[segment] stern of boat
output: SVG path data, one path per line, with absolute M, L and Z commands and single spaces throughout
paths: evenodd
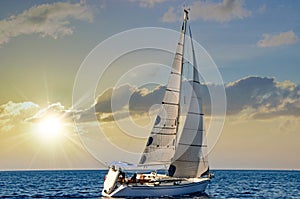
M 121 171 L 120 170 L 115 168 L 115 166 L 111 166 L 108 171 L 107 175 L 105 177 L 104 182 L 104 186 L 102 191 L 102 195 L 104 196 L 108 196 L 115 190 L 118 180 L 119 176 Z

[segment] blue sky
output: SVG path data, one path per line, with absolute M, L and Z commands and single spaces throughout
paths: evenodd
M 161 0 L 132 0 L 64 1 L 12 1 L 0 1 L 0 143 L 10 146 L 10 141 L 4 142 L 10 134 L 13 141 L 20 129 L 29 129 L 28 124 L 24 124 L 23 120 L 32 116 L 37 112 L 50 107 L 57 107 L 61 110 L 68 111 L 72 104 L 72 92 L 76 74 L 82 62 L 91 50 L 101 42 L 113 35 L 133 28 L 150 27 L 161 27 L 179 31 L 181 26 L 182 8 L 185 1 L 191 9 L 190 18 L 194 38 L 208 51 L 218 67 L 229 92 L 229 107 L 236 107 L 228 116 L 221 139 L 212 156 L 212 160 L 214 168 L 284 168 L 283 162 L 291 162 L 287 168 L 300 168 L 300 162 L 295 160 L 299 149 L 300 107 L 299 97 L 300 71 L 300 41 L 300 1 L 284 0 L 260 0 L 217 0 L 211 1 L 197 0 L 193 1 Z M 22 152 L 20 144 L 18 154 L 10 151 L 0 150 L 0 157 L 16 156 L 15 160 L 6 164 L 0 162 L 4 169 L 14 165 L 21 165 L 20 168 L 27 168 L 17 160 Z M 69 160 L 78 167 L 98 167 L 92 159 L 86 158 L 87 164 L 78 164 L 78 159 Z M 81 147 L 73 146 L 70 141 L 67 154 L 76 148 L 83 157 L 88 157 Z M 32 168 L 47 168 L 53 166 L 42 163 L 43 158 L 38 159 Z M 285 158 L 282 162 L 278 157 L 265 162 L 275 151 Z M 65 164 L 64 158 L 60 156 L 61 163 L 53 167 L 68 168 L 69 164 Z M 28 142 L 28 156 L 35 152 Z M 224 159 L 239 161 L 236 165 Z M 280 139 L 281 131 L 285 131 L 284 139 Z M 257 151 L 251 149 L 257 143 Z M 260 150 L 266 151 L 256 157 Z M 111 100 L 106 96 L 101 96 L 105 100 Z M 278 145 L 284 145 L 283 149 L 278 149 Z M 137 90 L 143 95 L 144 90 Z M 57 153 L 61 152 L 56 147 Z M 263 145 L 270 142 L 268 146 Z
M 242 1 L 241 6 L 247 14 L 241 16 L 234 16 L 226 21 L 202 16 L 192 21 L 192 25 L 195 39 L 207 49 L 219 67 L 226 83 L 248 75 L 269 76 L 275 77 L 279 80 L 289 80 L 300 83 L 299 72 L 299 45 L 297 41 L 292 44 L 261 48 L 257 46 L 257 42 L 263 39 L 263 34 L 274 36 L 292 30 L 297 38 L 300 33 L 299 21 L 300 15 L 298 11 L 300 6 L 298 1 Z M 31 65 L 44 65 L 44 61 L 50 65 L 45 64 L 46 70 L 55 70 L 60 67 L 74 72 L 88 52 L 100 42 L 112 35 L 132 28 L 149 26 L 170 28 L 176 30 L 180 27 L 180 22 L 163 22 L 162 17 L 170 7 L 174 7 L 174 12 L 179 13 L 184 1 L 157 1 L 157 3 L 143 5 L 140 1 L 88 1 L 84 4 L 89 6 L 93 20 L 66 18 L 73 30 L 71 35 L 59 36 L 55 39 L 50 36 L 41 37 L 42 33 L 20 34 L 1 46 L 0 52 L 1 60 L 0 66 L 2 70 L 8 70 L 6 65 L 14 65 L 14 62 L 22 61 L 27 66 L 34 67 Z M 0 3 L 0 20 L 6 20 L 13 15 L 17 15 L 35 6 L 48 3 L 53 5 L 53 1 L 26 1 L 21 3 L 17 1 L 6 1 Z M 193 6 L 197 1 L 187 1 L 191 6 L 191 15 L 199 10 L 193 10 Z M 212 5 L 222 4 L 222 1 L 208 1 Z M 21 66 L 12 66 L 11 70 Z M 78 1 L 67 1 L 75 4 Z

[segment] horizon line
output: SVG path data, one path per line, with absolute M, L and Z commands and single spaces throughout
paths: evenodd
M 0 169 L 0 172 L 13 171 L 88 171 L 103 170 L 107 170 L 107 168 L 103 168 L 103 167 L 101 168 L 53 168 L 55 169 L 50 168 L 46 169 L 47 168 L 39 169 Z M 213 170 L 228 171 L 252 171 L 250 170 L 257 171 L 300 171 L 300 168 L 213 168 L 209 170 L 215 171 Z

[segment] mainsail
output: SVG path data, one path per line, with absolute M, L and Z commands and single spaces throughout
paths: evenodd
M 169 165 L 174 157 L 175 151 L 176 139 L 176 135 L 178 127 L 179 113 L 180 90 L 181 84 L 182 69 L 184 46 L 185 34 L 186 30 L 187 16 L 188 13 L 185 9 L 183 23 L 179 41 L 177 47 L 175 57 L 173 61 L 171 72 L 165 92 L 161 107 L 156 118 L 155 123 L 152 130 L 147 142 L 146 147 L 142 156 L 139 163 L 142 164 L 160 164 Z

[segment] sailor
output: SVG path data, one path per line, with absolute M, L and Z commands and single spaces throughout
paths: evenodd
M 137 178 L 136 180 L 137 174 L 135 172 L 134 174 L 129 181 L 131 183 L 136 183 L 136 182 Z
M 119 177 L 118 181 L 122 183 L 126 182 L 125 181 L 125 172 L 121 171 Z

